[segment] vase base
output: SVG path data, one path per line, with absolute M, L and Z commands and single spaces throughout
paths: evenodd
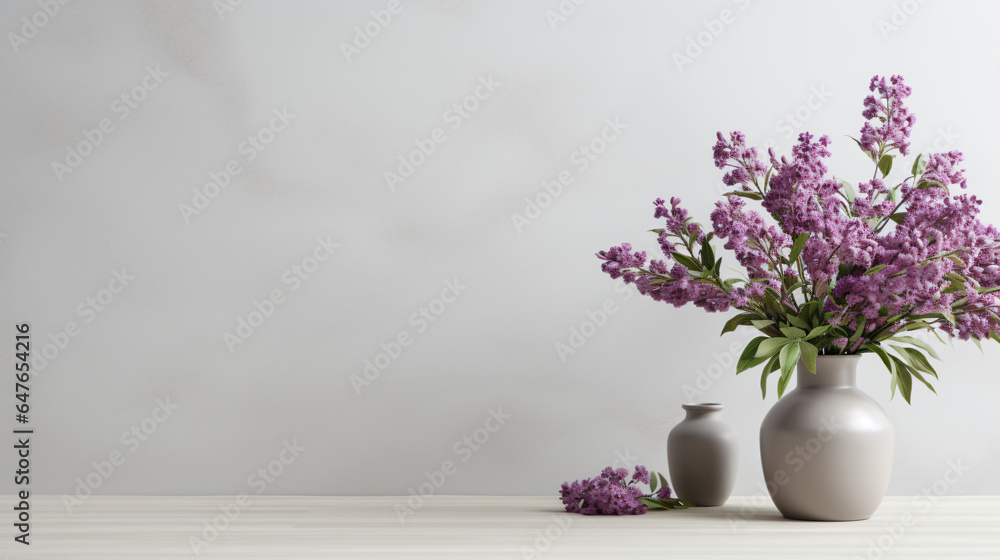
M 828 522 L 851 522 L 862 521 L 870 519 L 870 516 L 866 517 L 850 518 L 839 519 L 831 518 L 823 518 L 807 516 L 795 516 L 783 514 L 783 517 L 787 519 L 799 521 Z

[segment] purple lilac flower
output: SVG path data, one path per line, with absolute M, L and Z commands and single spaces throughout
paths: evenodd
M 652 496 L 644 493 L 637 485 L 649 483 L 650 473 L 644 466 L 638 465 L 630 479 L 628 477 L 629 471 L 624 468 L 614 469 L 610 466 L 605 468 L 598 477 L 562 483 L 560 493 L 561 500 L 567 512 L 588 515 L 634 515 L 647 513 L 648 507 L 637 499 Z M 656 494 L 657 498 L 664 499 L 672 497 L 670 487 L 665 485 Z
M 778 277 L 767 269 L 767 264 L 780 258 L 780 252 L 791 245 L 790 237 L 774 226 L 768 226 L 764 218 L 758 212 L 745 209 L 745 201 L 734 195 L 730 195 L 727 200 L 716 203 L 716 209 L 711 214 L 714 233 L 720 238 L 728 240 L 724 247 L 735 252 L 737 260 L 748 270 L 749 278 L 762 278 L 769 279 Z
M 886 196 L 889 189 L 884 183 L 882 179 L 875 178 L 870 181 L 864 182 L 858 185 L 859 194 L 854 198 L 853 205 L 854 211 L 859 218 L 864 219 L 880 218 L 889 216 L 895 208 L 895 203 Z
M 713 149 L 715 164 L 719 169 L 731 168 L 723 175 L 723 182 L 729 186 L 741 185 L 744 191 L 750 191 L 750 183 L 765 175 L 767 168 L 764 163 L 760 161 L 757 149 L 753 147 L 747 147 L 745 135 L 739 131 L 735 131 L 730 134 L 730 139 L 727 141 L 720 131 L 717 135 L 718 140 Z
M 935 326 L 962 339 L 1000 335 L 1000 292 L 987 291 L 1000 285 L 1000 231 L 978 220 L 980 199 L 966 194 L 951 194 L 949 186 L 967 187 L 960 151 L 930 154 L 919 176 L 892 187 L 879 174 L 858 184 L 857 194 L 851 199 L 840 181 L 830 176 L 826 163 L 832 142 L 829 137 L 802 133 L 789 156 L 778 157 L 771 149 L 767 168 L 739 130 L 725 136 L 719 132 L 713 151 L 714 164 L 725 171 L 723 181 L 730 186 L 740 184 L 747 199 L 730 194 L 712 210 L 710 232 L 692 220 L 677 198 L 655 200 L 654 218 L 665 220 L 657 241 L 667 259 L 646 261 L 646 252 L 634 252 L 628 243 L 597 254 L 606 273 L 636 285 L 640 293 L 678 307 L 690 303 L 710 311 L 724 311 L 732 307 L 758 313 L 768 289 L 784 294 L 787 287 L 800 281 L 807 286 L 809 296 L 820 301 L 828 323 L 854 332 L 864 322 L 864 331 L 848 349 L 848 338 L 830 339 L 831 347 L 853 353 L 872 340 L 868 335 L 878 330 L 896 331 L 905 323 L 901 316 L 935 314 L 954 319 Z M 915 118 L 904 103 L 912 91 L 898 75 L 887 79 L 876 76 L 871 80 L 862 115 L 866 118 L 859 143 L 873 159 L 894 150 L 905 156 L 909 151 L 909 138 Z M 720 272 L 702 262 L 702 248 L 718 236 L 746 273 L 744 279 L 721 280 Z M 786 258 L 795 239 L 808 235 L 801 253 L 801 270 Z M 748 209 L 747 198 L 760 199 L 764 212 Z M 795 300 L 785 294 L 783 303 L 794 308 Z
M 915 121 L 915 117 L 904 104 L 904 100 L 911 94 L 911 88 L 905 85 L 902 76 L 892 76 L 888 83 L 884 77 L 874 76 L 871 81 L 869 88 L 871 92 L 877 92 L 878 96 L 870 95 L 864 101 L 865 108 L 862 114 L 869 121 L 877 119 L 881 122 L 880 126 L 874 128 L 870 122 L 865 122 L 862 128 L 859 143 L 872 157 L 876 157 L 890 148 L 898 149 L 901 155 L 909 155 L 909 145 L 908 139 Z
M 964 159 L 963 153 L 956 151 L 952 151 L 946 153 L 930 154 L 922 179 L 928 181 L 936 181 L 946 186 L 951 185 L 958 185 L 964 189 L 968 186 L 964 175 L 964 170 L 958 170 L 954 168 Z
M 613 247 L 606 251 L 600 251 L 595 255 L 606 262 L 602 266 L 602 270 L 614 279 L 622 277 L 625 283 L 631 283 L 635 281 L 636 275 L 630 269 L 644 266 L 646 259 L 646 253 L 643 251 L 632 253 L 632 246 L 628 243 L 624 243 L 620 246 Z
M 635 471 L 632 478 L 632 482 L 640 482 L 644 484 L 649 484 L 649 471 L 643 465 L 639 465 L 635 467 Z

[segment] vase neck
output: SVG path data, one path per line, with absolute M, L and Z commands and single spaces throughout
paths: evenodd
M 723 405 L 718 403 L 694 403 L 681 405 L 686 412 L 686 419 L 692 420 L 695 419 L 721 419 L 721 413 L 723 409 Z
M 801 360 L 797 367 L 797 388 L 833 388 L 856 387 L 857 383 L 856 377 L 857 371 L 857 365 L 861 356 L 857 355 L 847 355 L 843 356 L 821 356 L 817 358 L 816 374 L 809 371 Z

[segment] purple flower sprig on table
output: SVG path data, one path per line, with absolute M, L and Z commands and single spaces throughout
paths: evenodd
M 671 497 L 672 491 L 662 474 L 648 471 L 643 465 L 638 465 L 630 478 L 628 469 L 607 467 L 597 477 L 563 483 L 560 492 L 561 500 L 567 512 L 588 515 L 637 515 L 646 513 L 650 509 L 683 509 L 694 504 Z M 638 484 L 648 484 L 651 492 L 645 493 L 639 488 Z
M 790 156 L 780 156 L 768 149 L 768 166 L 740 132 L 719 133 L 712 149 L 715 166 L 724 171 L 723 182 L 732 188 L 710 214 L 710 229 L 693 220 L 678 198 L 654 200 L 654 218 L 664 223 L 653 231 L 665 259 L 650 258 L 627 243 L 596 253 L 606 274 L 635 286 L 641 294 L 677 307 L 691 303 L 710 312 L 739 310 L 724 326 L 722 334 L 747 324 L 763 334 L 750 342 L 737 363 L 736 374 L 762 364 L 762 395 L 770 372 L 781 371 L 777 390 L 780 399 L 799 360 L 814 373 L 818 355 L 875 353 L 889 371 L 892 395 L 898 390 L 909 403 L 914 378 L 933 391 L 929 378 L 938 378 L 926 355 L 938 358 L 932 346 L 906 333 L 916 329 L 972 341 L 1000 340 L 1000 230 L 979 220 L 980 198 L 954 191 L 967 188 L 962 152 L 917 154 L 906 177 L 896 183 L 888 179 L 898 158 L 909 154 L 914 116 L 905 103 L 912 91 L 901 76 L 872 77 L 862 113 L 865 120 L 857 144 L 874 164 L 873 174 L 854 185 L 831 174 L 826 163 L 832 144 L 830 137 L 802 133 Z M 740 277 L 724 277 L 722 262 L 711 242 L 718 237 L 742 269 Z

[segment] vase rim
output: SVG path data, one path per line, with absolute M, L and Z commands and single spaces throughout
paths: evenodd
M 682 409 L 690 411 L 720 411 L 724 409 L 724 405 L 720 403 L 686 403 L 682 405 Z
M 837 354 L 833 355 L 818 355 L 816 359 L 828 359 L 832 358 L 836 359 L 853 358 L 857 359 L 862 357 L 862 354 Z

